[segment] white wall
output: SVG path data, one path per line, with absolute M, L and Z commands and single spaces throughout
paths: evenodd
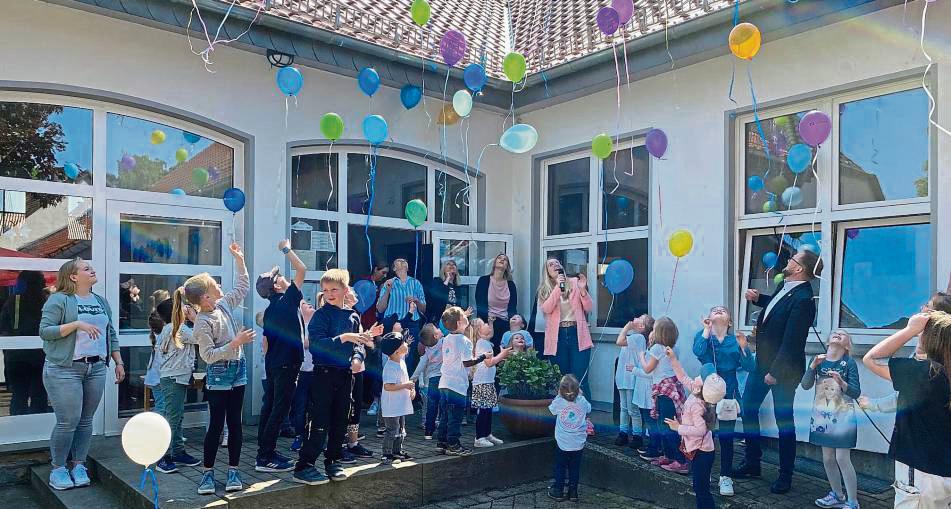
M 726 302 L 731 266 L 727 243 L 733 232 L 728 230 L 728 208 L 725 159 L 725 113 L 737 107 L 727 98 L 733 57 L 728 55 L 631 83 L 630 90 L 622 84 L 620 129 L 616 123 L 616 91 L 612 89 L 527 114 L 519 120 L 537 127 L 540 138 L 533 155 L 589 142 L 598 133 L 628 132 L 661 127 L 670 139 L 665 160 L 653 160 L 654 187 L 652 196 L 650 302 L 652 314 L 662 316 L 675 264 L 665 241 L 673 229 L 687 227 L 695 234 L 695 250 L 680 262 L 670 316 L 681 326 L 681 339 L 677 346 L 678 355 L 691 358 L 690 341 L 700 315 L 712 305 Z M 758 102 L 780 101 L 804 94 L 817 94 L 828 88 L 886 76 L 926 65 L 918 46 L 918 25 L 924 1 L 907 5 L 907 22 L 900 6 L 771 42 L 769 36 L 751 67 Z M 929 4 L 928 50 L 937 63 L 937 97 L 951 95 L 951 82 L 944 68 L 951 54 L 947 32 L 942 29 L 951 18 L 951 5 L 940 3 Z M 941 199 L 934 213 L 938 264 L 935 283 L 943 287 L 951 267 L 951 221 L 951 200 Z M 602 344 L 596 352 L 590 378 L 594 400 L 612 401 L 614 345 Z M 951 162 L 951 137 L 939 135 L 935 168 L 940 168 L 933 193 L 942 198 L 951 192 L 951 173 L 945 170 Z M 541 261 L 528 259 L 533 240 L 529 229 L 515 229 L 517 266 L 536 270 Z M 860 448 L 883 451 L 887 444 L 860 414 Z M 514 195 L 513 225 L 536 205 L 544 191 Z M 741 108 L 751 106 L 744 62 L 736 62 L 735 98 Z M 800 440 L 808 438 L 808 413 L 812 405 L 812 392 L 801 391 L 797 399 Z M 525 189 L 531 185 L 531 154 L 516 159 L 515 187 Z M 889 385 L 861 368 L 864 393 L 882 396 L 890 391 Z M 951 126 L 951 102 L 942 102 L 936 112 L 936 118 Z M 658 214 L 658 188 L 663 192 L 663 224 Z M 528 288 L 530 274 L 520 271 L 519 286 Z M 891 430 L 891 417 L 875 417 L 887 426 L 886 435 Z

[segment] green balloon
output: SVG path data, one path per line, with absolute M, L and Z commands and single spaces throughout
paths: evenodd
M 342 117 L 339 115 L 333 112 L 322 115 L 320 122 L 320 130 L 324 137 L 331 140 L 336 141 L 342 136 L 344 129 L 344 123 Z
M 600 159 L 606 159 L 613 151 L 613 142 L 610 136 L 604 133 L 601 133 L 592 139 L 592 153 Z
M 518 83 L 524 78 L 526 71 L 526 59 L 521 53 L 513 52 L 506 55 L 503 61 L 503 70 L 508 79 L 514 83 Z
M 773 212 L 776 210 L 776 205 L 775 201 L 771 200 L 768 200 L 763 204 L 762 209 L 764 213 L 768 213 Z
M 409 223 L 416 228 L 422 225 L 427 220 L 427 207 L 425 203 L 419 199 L 415 199 L 408 202 L 405 207 L 405 216 Z
M 202 167 L 197 167 L 192 170 L 192 181 L 196 186 L 200 188 L 207 184 L 209 180 L 209 173 L 207 169 Z
M 782 174 L 770 179 L 766 182 L 766 186 L 767 190 L 777 195 L 781 195 L 791 184 L 785 176 Z
M 426 24 L 430 19 L 431 11 L 429 3 L 425 0 L 415 0 L 411 6 L 410 10 L 412 19 L 417 25 L 422 26 Z
M 783 273 L 779 273 L 774 276 L 773 281 L 776 286 L 782 285 L 784 281 L 784 277 L 785 278 Z

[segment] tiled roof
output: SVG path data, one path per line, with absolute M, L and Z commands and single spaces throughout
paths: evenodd
M 69 216 L 66 228 L 60 228 L 45 236 L 22 246 L 19 251 L 34 257 L 50 259 L 66 259 L 74 257 L 88 248 L 88 244 L 81 242 L 91 240 L 92 222 L 90 208 L 81 215 L 77 217 Z
M 166 193 L 177 188 L 184 190 L 188 195 L 197 196 L 209 196 L 220 197 L 227 188 L 231 187 L 234 155 L 231 147 L 218 143 L 214 143 L 186 161 L 171 168 L 168 173 L 150 187 L 149 191 Z M 194 168 L 218 168 L 217 175 L 213 174 L 209 177 L 208 183 L 200 189 L 195 184 L 192 179 L 192 173 Z
M 549 68 L 610 47 L 615 42 L 634 39 L 733 6 L 734 0 L 635 0 L 634 16 L 610 39 L 598 30 L 595 20 L 597 9 L 610 4 L 610 0 L 444 0 L 430 0 L 432 16 L 424 31 L 411 22 L 409 10 L 413 0 L 266 0 L 266 14 L 285 18 L 415 56 L 442 61 L 438 49 L 439 40 L 447 30 L 454 29 L 463 33 L 467 41 L 466 55 L 457 66 L 463 67 L 473 62 L 484 63 L 488 75 L 502 78 L 501 62 L 510 47 L 526 56 L 529 75 Z M 237 0 L 240 5 L 253 10 L 261 6 L 261 0 Z

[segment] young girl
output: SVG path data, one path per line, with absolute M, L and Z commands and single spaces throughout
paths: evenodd
M 669 419 L 680 419 L 684 398 L 683 388 L 675 374 L 665 349 L 674 347 L 680 333 L 673 321 L 667 317 L 662 317 L 656 321 L 654 328 L 649 337 L 649 351 L 639 355 L 639 361 L 644 372 L 652 375 L 652 396 L 654 405 L 651 416 L 657 419 L 663 455 L 650 462 L 674 473 L 687 474 L 689 469 L 683 454 L 679 449 L 679 436 L 665 421 Z
M 693 351 L 702 365 L 713 365 L 717 374 L 726 382 L 726 393 L 722 409 L 729 406 L 720 419 L 717 433 L 720 445 L 720 468 L 719 489 L 720 495 L 731 496 L 735 493 L 732 479 L 733 461 L 733 445 L 739 396 L 739 383 L 737 373 L 747 362 L 746 357 L 751 356 L 746 344 L 745 337 L 735 335 L 731 332 L 732 318 L 728 310 L 723 306 L 714 306 L 706 317 L 702 319 L 702 329 L 696 333 L 693 344 Z
M 177 471 L 177 465 L 197 466 L 201 461 L 185 452 L 182 437 L 182 422 L 184 414 L 187 391 L 193 372 L 196 358 L 195 347 L 196 342 L 193 336 L 191 327 L 187 325 L 197 319 L 197 314 L 194 308 L 184 302 L 184 290 L 180 286 L 175 292 L 173 298 L 162 302 L 156 307 L 156 312 L 165 324 L 161 331 L 157 345 L 164 357 L 160 369 L 161 389 L 165 396 L 165 411 L 164 415 L 172 430 L 170 446 L 165 458 L 157 464 L 156 468 L 163 473 L 171 473 Z
M 558 395 L 549 406 L 549 410 L 555 417 L 555 436 L 557 445 L 555 455 L 554 481 L 548 492 L 549 497 L 558 501 L 569 499 L 577 502 L 579 498 L 578 491 L 582 453 L 587 437 L 587 416 L 591 411 L 591 406 L 582 393 L 578 380 L 573 375 L 569 374 L 562 377 L 559 386 Z M 565 493 L 566 472 L 568 492 L 566 498 Z
M 496 365 L 508 357 L 512 350 L 511 346 L 502 348 L 499 355 L 493 357 L 493 346 L 492 339 L 494 332 L 493 327 L 487 323 L 483 323 L 479 330 L 479 336 L 474 348 L 474 356 L 478 357 L 484 354 L 486 357 L 485 361 L 477 365 L 472 382 L 472 407 L 477 411 L 474 447 L 481 448 L 502 444 L 503 441 L 491 435 L 493 407 L 497 406 L 498 400 L 495 385 Z
M 238 275 L 235 288 L 227 294 L 223 294 L 219 285 L 209 274 L 205 273 L 190 277 L 183 285 L 184 296 L 188 303 L 200 309 L 195 324 L 193 335 L 199 346 L 199 354 L 208 365 L 205 392 L 210 414 L 209 425 L 204 441 L 204 473 L 198 488 L 198 494 L 215 494 L 214 465 L 223 426 L 227 419 L 230 436 L 228 441 L 229 463 L 228 477 L 225 489 L 230 492 L 243 490 L 243 486 L 238 470 L 242 441 L 241 416 L 247 376 L 247 366 L 242 346 L 254 340 L 255 331 L 243 328 L 233 311 L 246 297 L 250 284 L 242 250 L 238 243 L 232 243 L 230 248 Z
M 824 467 L 832 490 L 826 496 L 815 501 L 817 506 L 825 508 L 843 507 L 858 508 L 856 471 L 850 460 L 850 451 L 857 443 L 857 424 L 853 399 L 860 397 L 861 393 L 857 363 L 849 355 L 852 345 L 850 334 L 838 329 L 830 335 L 826 354 L 817 356 L 806 371 L 801 382 L 802 389 L 808 390 L 816 385 L 814 407 L 810 424 L 809 442 L 822 448 Z
M 639 357 L 647 351 L 648 338 L 653 330 L 655 322 L 654 318 L 646 313 L 632 321 L 632 326 L 626 340 L 634 351 L 632 370 L 635 376 L 632 404 L 640 416 L 642 427 L 642 442 L 647 441 L 636 448 L 641 458 L 651 461 L 660 456 L 661 442 L 656 419 L 651 416 L 653 407 L 652 388 L 653 383 L 652 376 L 644 371 L 639 364 Z M 631 446 L 637 446 L 637 441 L 632 441 Z
M 692 484 L 696 497 L 696 508 L 701 509 L 714 509 L 715 505 L 710 489 L 710 478 L 715 455 L 712 430 L 716 421 L 715 405 L 721 401 L 727 391 L 727 384 L 717 373 L 711 373 L 703 380 L 699 377 L 691 379 L 687 376 L 671 348 L 667 347 L 665 352 L 669 359 L 679 381 L 689 390 L 690 394 L 683 406 L 682 416 L 679 421 L 671 418 L 665 418 L 665 424 L 678 433 L 682 439 L 682 449 L 691 461 Z
M 620 412 L 620 420 L 619 433 L 614 445 L 621 446 L 627 445 L 632 441 L 640 442 L 643 426 L 640 413 L 634 405 L 634 390 L 636 382 L 635 364 L 636 346 L 633 337 L 628 337 L 634 335 L 635 322 L 630 320 L 618 334 L 616 342 L 620 349 L 616 364 L 615 383 L 619 392 Z M 636 450 L 641 444 L 631 444 Z

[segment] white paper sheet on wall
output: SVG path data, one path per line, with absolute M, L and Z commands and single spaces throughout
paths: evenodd
M 318 252 L 334 252 L 335 250 L 332 234 L 326 231 L 311 231 L 311 250 Z

